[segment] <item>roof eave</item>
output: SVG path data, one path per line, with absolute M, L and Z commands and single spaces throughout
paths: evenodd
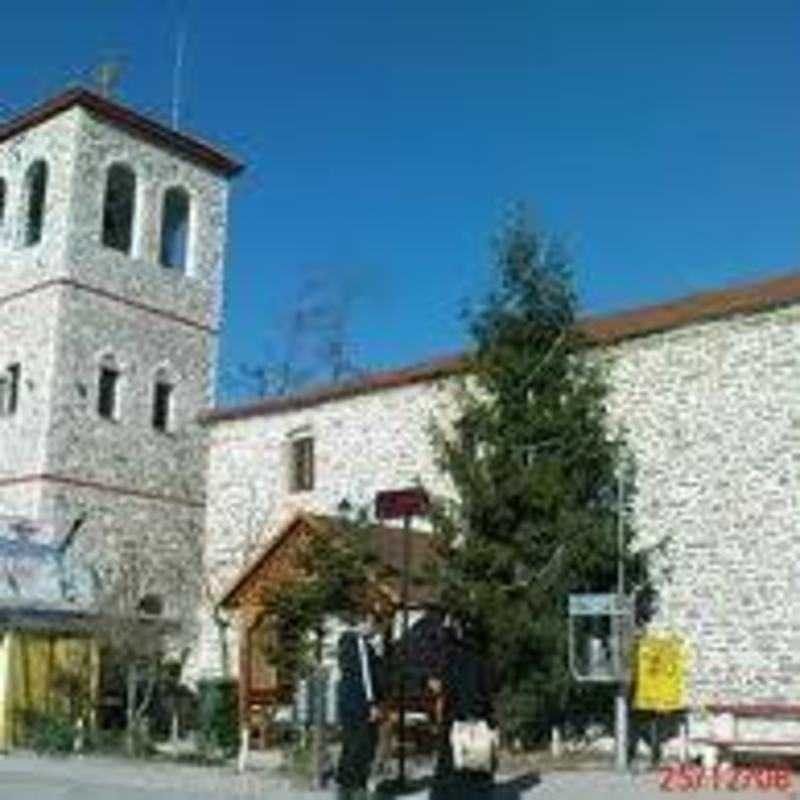
M 174 130 L 127 107 L 82 87 L 77 87 L 68 90 L 36 106 L 28 111 L 0 126 L 0 143 L 44 122 L 73 107 L 79 106 L 131 134 L 169 149 L 190 160 L 231 179 L 245 169 L 242 163 L 200 139 Z
M 725 289 L 699 293 L 667 303 L 656 304 L 600 316 L 586 317 L 577 321 L 577 327 L 591 346 L 605 347 L 690 326 L 738 316 L 768 312 L 800 302 L 800 271 L 778 277 Z M 444 357 L 401 369 L 376 373 L 343 384 L 326 386 L 284 397 L 273 397 L 232 406 L 208 410 L 198 415 L 199 422 L 205 425 L 274 415 L 280 413 L 299 410 L 389 389 L 403 388 L 415 384 L 454 376 L 465 371 L 468 363 L 468 356 L 462 353 Z

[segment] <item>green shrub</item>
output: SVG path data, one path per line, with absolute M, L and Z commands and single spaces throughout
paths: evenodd
M 298 741 L 293 744 L 289 751 L 289 767 L 292 772 L 303 777 L 311 777 L 313 770 L 313 749 L 311 741 L 311 737 L 307 737 L 306 741 Z
M 86 741 L 86 746 L 87 750 L 100 754 L 122 754 L 125 749 L 125 731 L 121 729 L 97 729 L 93 730 L 89 730 Z
M 239 741 L 239 729 L 237 691 L 237 684 L 234 680 L 218 679 L 201 681 L 198 685 L 199 703 L 199 729 L 201 749 L 211 753 L 218 752 L 227 757 L 236 754 Z
M 185 764 L 202 767 L 215 767 L 224 766 L 226 762 L 225 758 L 216 757 L 212 754 L 193 751 L 189 752 L 180 753 L 171 760 L 179 764 Z
M 76 730 L 73 723 L 66 714 L 55 712 L 28 711 L 23 714 L 24 732 L 24 743 L 39 754 L 63 754 L 72 752 Z

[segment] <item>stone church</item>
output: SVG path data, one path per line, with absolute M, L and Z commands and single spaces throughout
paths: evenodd
M 225 408 L 214 404 L 229 180 L 243 167 L 223 151 L 86 90 L 70 90 L 0 126 L 0 514 L 66 522 L 82 514 L 81 547 L 100 556 L 118 546 L 122 556 L 144 537 L 175 543 L 189 531 L 202 550 L 204 581 L 194 591 L 200 608 L 188 671 L 195 677 L 220 673 L 223 651 L 237 672 L 235 625 L 225 630 L 213 622 L 211 611 L 264 548 L 303 513 L 334 515 L 341 504 L 370 505 L 376 491 L 421 482 L 433 493 L 447 494 L 448 484 L 436 469 L 427 430 L 432 418 L 446 422 L 454 411 L 453 380 L 462 367 L 456 356 L 292 396 Z M 580 322 L 610 369 L 610 425 L 624 425 L 637 463 L 636 527 L 642 548 L 668 538 L 669 580 L 663 582 L 654 629 L 678 633 L 691 646 L 689 704 L 800 701 L 800 522 L 797 475 L 800 450 L 800 273 Z

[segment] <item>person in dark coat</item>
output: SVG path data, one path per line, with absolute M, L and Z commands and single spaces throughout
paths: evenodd
M 367 784 L 375 755 L 377 736 L 378 709 L 382 696 L 382 679 L 379 661 L 363 630 L 349 629 L 341 634 L 338 643 L 338 658 L 340 673 L 337 698 L 339 721 L 342 733 L 342 749 L 337 770 L 337 781 L 341 800 L 360 800 L 367 797 Z
M 474 800 L 491 797 L 493 778 L 492 772 L 456 770 L 450 738 L 454 722 L 485 720 L 492 729 L 495 725 L 491 702 L 491 684 L 489 671 L 486 662 L 481 653 L 485 651 L 474 629 L 461 632 L 451 628 L 447 637 L 439 673 L 430 683 L 436 699 L 436 715 L 438 719 L 438 741 L 436 766 L 430 794 L 431 800 Z

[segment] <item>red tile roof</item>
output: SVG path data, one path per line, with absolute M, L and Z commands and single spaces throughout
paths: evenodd
M 217 173 L 231 177 L 243 170 L 243 165 L 217 148 L 195 137 L 179 132 L 114 101 L 101 96 L 84 88 L 72 88 L 56 96 L 13 119 L 0 125 L 0 143 L 75 106 L 79 106 L 122 129 L 127 133 L 176 153 Z
M 200 413 L 199 418 L 202 423 L 207 423 L 258 416 L 264 416 L 309 407 L 333 400 L 340 400 L 366 393 L 409 385 L 455 374 L 464 368 L 464 360 L 461 354 L 431 360 L 409 367 L 391 371 L 372 373 L 350 381 L 329 385 L 325 385 L 295 394 L 271 397 L 232 407 L 214 409 Z
M 702 322 L 739 315 L 756 313 L 800 302 L 800 271 L 780 277 L 714 291 L 700 293 L 666 303 L 648 306 L 607 315 L 585 318 L 579 321 L 579 328 L 593 341 L 602 346 L 612 345 L 624 340 L 670 330 Z M 311 407 L 327 402 L 347 399 L 358 395 L 430 381 L 457 374 L 465 369 L 464 354 L 453 354 L 396 370 L 373 373 L 351 381 L 318 387 L 292 395 L 267 398 L 235 406 L 213 409 L 200 415 L 200 422 L 210 423 L 264 416 Z

